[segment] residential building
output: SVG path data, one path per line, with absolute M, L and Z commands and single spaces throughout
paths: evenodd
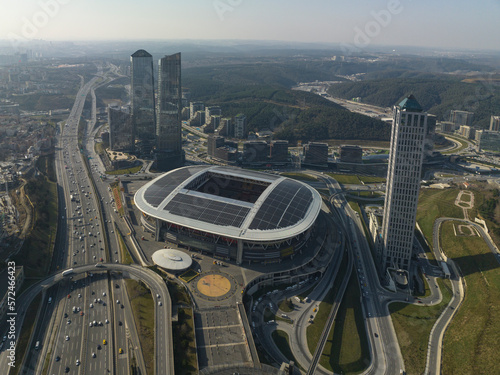
M 190 105 L 190 118 L 191 118 L 195 117 L 196 113 L 196 112 L 205 110 L 204 104 L 201 102 L 191 102 Z
M 476 132 L 477 148 L 478 151 L 487 151 L 496 153 L 500 153 L 500 132 L 498 131 L 480 130 Z
M 235 116 L 234 121 L 234 137 L 237 138 L 246 138 L 248 130 L 247 129 L 247 120 L 245 115 L 243 114 L 239 114 Z
M 500 131 L 500 116 L 491 116 L 490 123 L 489 131 Z
M 451 110 L 450 115 L 450 122 L 452 122 L 457 125 L 465 125 L 472 126 L 472 122 L 474 113 L 466 111 L 456 110 Z

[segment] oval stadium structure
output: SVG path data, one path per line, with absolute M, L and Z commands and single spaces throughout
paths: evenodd
M 239 263 L 246 261 L 269 261 L 278 260 L 292 255 L 303 247 L 309 238 L 321 208 L 321 197 L 316 190 L 305 184 L 282 176 L 230 167 L 214 166 L 190 166 L 171 171 L 151 181 L 137 191 L 134 198 L 136 206 L 142 212 L 141 223 L 147 229 L 155 232 L 157 241 L 166 241 L 182 247 L 204 251 L 219 257 L 232 259 Z

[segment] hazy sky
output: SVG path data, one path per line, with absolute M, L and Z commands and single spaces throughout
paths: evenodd
M 500 0 L 328 0 L 127 0 L 1 0 L 0 25 L 0 39 L 20 38 L 54 40 L 166 39 L 239 39 L 345 43 L 360 47 L 368 45 L 401 45 L 458 48 L 500 49 L 498 24 L 500 17 Z

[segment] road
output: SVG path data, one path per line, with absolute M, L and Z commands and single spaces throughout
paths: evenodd
M 155 360 L 156 362 L 157 373 L 162 374 L 173 375 L 173 348 L 171 328 L 169 322 L 171 322 L 171 303 L 167 287 L 162 278 L 154 272 L 148 269 L 135 265 L 127 265 L 112 263 L 103 263 L 101 268 L 94 265 L 86 265 L 73 268 L 73 274 L 63 277 L 61 271 L 53 274 L 31 286 L 18 300 L 18 305 L 19 311 L 25 312 L 30 303 L 40 292 L 49 288 L 58 283 L 66 284 L 71 282 L 70 277 L 74 279 L 92 273 L 94 278 L 107 278 L 106 274 L 113 271 L 120 273 L 125 277 L 133 277 L 141 280 L 148 285 L 154 295 L 158 294 L 163 302 L 162 307 L 155 303 L 155 319 L 157 336 L 162 342 L 157 344 Z M 0 368 L 4 369 L 8 368 L 6 354 L 5 350 L 0 356 Z M 23 314 L 19 314 L 20 324 L 22 324 Z M 54 373 L 64 373 L 64 369 L 62 372 L 55 371 Z M 117 275 L 115 272 L 116 277 L 122 277 Z M 88 372 L 93 374 L 97 372 Z

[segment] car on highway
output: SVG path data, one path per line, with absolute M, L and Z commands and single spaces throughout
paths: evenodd
M 59 357 L 61 356 L 56 356 L 55 361 L 58 362 L 59 362 L 61 358 Z
M 69 336 L 67 334 L 65 337 L 65 341 L 68 341 L 69 340 Z
M 119 326 L 122 326 L 122 322 L 120 320 L 118 323 Z
M 92 358 L 96 358 L 96 353 L 94 352 L 92 352 Z
M 68 373 L 70 370 L 70 368 L 68 367 L 65 368 L 65 373 Z
M 122 354 L 123 353 L 123 349 L 121 348 L 119 348 L 119 354 Z
M 79 366 L 80 365 L 80 361 L 78 358 L 76 361 L 76 366 Z

